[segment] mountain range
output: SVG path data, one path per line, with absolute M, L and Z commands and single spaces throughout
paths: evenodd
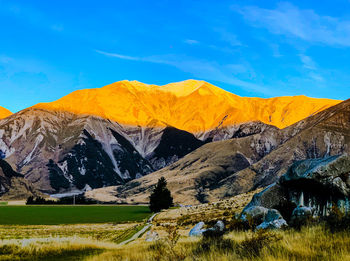
M 13 114 L 6 110 L 0 110 L 0 140 L 0 149 L 4 155 L 4 161 L 17 173 L 21 174 L 27 182 L 41 192 L 52 194 L 90 191 L 93 195 L 99 188 L 112 186 L 116 200 L 127 202 L 143 202 L 158 176 L 165 176 L 176 193 L 177 202 L 202 202 L 237 194 L 273 182 L 293 160 L 319 155 L 340 153 L 347 150 L 347 139 L 346 132 L 330 121 L 348 106 L 336 100 L 309 98 L 305 96 L 281 97 L 267 99 L 239 97 L 203 81 L 189 80 L 162 86 L 149 85 L 133 81 L 122 81 L 101 88 L 76 91 L 54 102 L 42 103 Z M 345 112 L 337 119 L 347 125 Z M 8 185 L 0 194 L 6 194 L 10 190 Z
M 173 193 L 175 202 L 189 204 L 211 202 L 254 190 L 260 187 L 265 187 L 277 181 L 295 161 L 350 153 L 350 99 L 283 129 L 279 129 L 269 126 L 257 134 L 209 143 L 190 153 L 175 163 L 149 175 L 129 182 L 122 186 L 103 188 L 86 193 L 90 197 L 101 200 L 105 199 L 128 203 L 145 203 L 154 185 L 161 176 L 167 179 L 169 188 Z

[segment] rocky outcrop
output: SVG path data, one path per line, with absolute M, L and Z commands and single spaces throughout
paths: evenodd
M 146 235 L 145 241 L 148 242 L 153 242 L 159 240 L 159 234 L 155 231 L 151 230 L 147 232 Z
M 336 204 L 344 211 L 350 211 L 349 199 L 350 195 L 350 157 L 346 155 L 339 155 L 318 159 L 311 159 L 295 162 L 279 180 L 277 183 L 271 185 L 261 192 L 255 195 L 250 203 L 246 207 L 242 214 L 251 209 L 260 207 L 273 208 L 280 210 L 283 216 L 289 220 L 296 219 L 307 219 L 311 214 L 320 216 L 327 215 L 329 208 L 332 204 Z
M 202 228 L 205 226 L 205 223 L 201 221 L 202 222 L 197 223 L 191 230 L 190 229 L 189 236 L 201 236 L 202 234 L 202 233 L 206 230 Z
M 205 237 L 219 237 L 223 235 L 225 231 L 225 225 L 223 221 L 219 220 L 214 226 L 210 228 L 204 229 L 205 224 L 204 222 L 200 222 L 198 223 L 190 230 L 189 235 L 190 236 L 201 236 L 203 235 Z
M 203 232 L 203 236 L 207 238 L 211 238 L 215 237 L 215 238 L 223 236 L 223 235 L 225 232 L 225 225 L 223 221 L 219 220 L 213 227 L 209 228 L 204 231 Z
M 299 206 L 293 210 L 290 221 L 291 224 L 297 227 L 308 222 L 308 220 L 312 218 L 313 214 L 313 210 L 311 207 Z
M 256 227 L 257 230 L 262 229 L 282 229 L 288 226 L 287 222 L 284 219 L 278 210 L 274 209 L 269 209 L 266 215 L 264 220 L 261 224 Z
M 252 206 L 244 209 L 241 215 L 241 220 L 246 221 L 250 220 L 248 219 L 253 219 L 251 220 L 255 222 L 253 223 L 258 223 L 258 224 L 264 221 L 267 214 L 269 210 L 267 208 L 260 206 Z

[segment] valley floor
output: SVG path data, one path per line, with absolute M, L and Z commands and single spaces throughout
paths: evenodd
M 137 229 L 134 224 L 113 227 L 107 225 L 69 226 L 65 228 L 61 227 L 34 227 L 26 228 L 20 227 L 0 228 L 0 260 L 77 260 L 102 261 L 127 260 L 131 261 L 152 260 L 243 260 L 262 260 L 267 261 L 276 260 L 350 260 L 350 231 L 332 234 L 320 226 L 306 227 L 300 231 L 290 230 L 266 233 L 242 232 L 232 232 L 228 234 L 221 240 L 206 241 L 199 238 L 193 238 L 185 236 L 181 236 L 178 242 L 173 241 L 172 236 L 167 234 L 161 236 L 161 240 L 154 242 L 145 242 L 144 237 L 124 246 L 119 245 L 118 242 L 135 233 Z
M 302 228 L 300 231 L 293 229 L 270 232 L 232 231 L 219 240 L 204 240 L 199 237 L 188 237 L 189 230 L 199 221 L 203 221 L 209 226 L 218 219 L 224 220 L 229 225 L 233 216 L 239 213 L 250 199 L 253 193 L 245 194 L 227 200 L 209 204 L 171 209 L 163 212 L 155 217 L 149 229 L 158 233 L 160 240 L 145 242 L 147 231 L 134 240 L 125 245 L 121 244 L 131 238 L 145 227 L 147 220 L 120 224 L 115 223 L 93 224 L 47 225 L 0 225 L 0 260 L 62 260 L 115 261 L 119 260 L 140 261 L 162 260 L 166 261 L 181 260 L 254 260 L 258 261 L 297 260 L 303 261 L 308 260 L 350 260 L 350 231 L 337 232 L 333 234 L 320 224 Z M 1 210 L 7 208 L 1 206 Z

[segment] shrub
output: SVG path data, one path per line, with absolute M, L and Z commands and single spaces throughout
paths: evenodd
M 244 240 L 240 243 L 241 253 L 242 256 L 255 256 L 255 257 L 259 256 L 261 252 L 264 247 L 270 247 L 270 245 L 281 240 L 282 238 L 271 232 L 264 230 L 258 230 L 258 231 L 254 233 L 249 237 Z
M 27 198 L 26 205 L 63 205 L 78 204 L 82 205 L 97 204 L 98 202 L 92 199 L 87 198 L 82 194 L 79 195 L 66 197 L 65 197 L 55 200 L 46 199 L 42 197 L 35 197 L 31 196 Z
M 326 228 L 332 233 L 339 231 L 346 230 L 350 229 L 350 215 L 343 212 L 334 204 L 332 206 L 329 214 L 325 219 Z
M 230 231 L 241 231 L 249 229 L 249 227 L 248 223 L 242 220 L 237 216 L 236 215 L 228 222 L 227 223 L 227 229 Z
M 199 242 L 196 247 L 193 251 L 194 256 L 201 255 L 211 252 L 234 252 L 236 248 L 235 246 L 235 242 L 234 241 L 230 239 L 220 238 L 221 239 L 215 238 L 207 238 L 203 237 Z

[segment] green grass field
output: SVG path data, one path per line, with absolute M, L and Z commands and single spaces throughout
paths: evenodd
M 95 206 L 0 206 L 0 225 L 47 225 L 70 224 L 99 223 L 121 223 L 131 221 L 141 221 L 151 215 L 149 208 L 146 206 L 99 206 L 93 205 Z

